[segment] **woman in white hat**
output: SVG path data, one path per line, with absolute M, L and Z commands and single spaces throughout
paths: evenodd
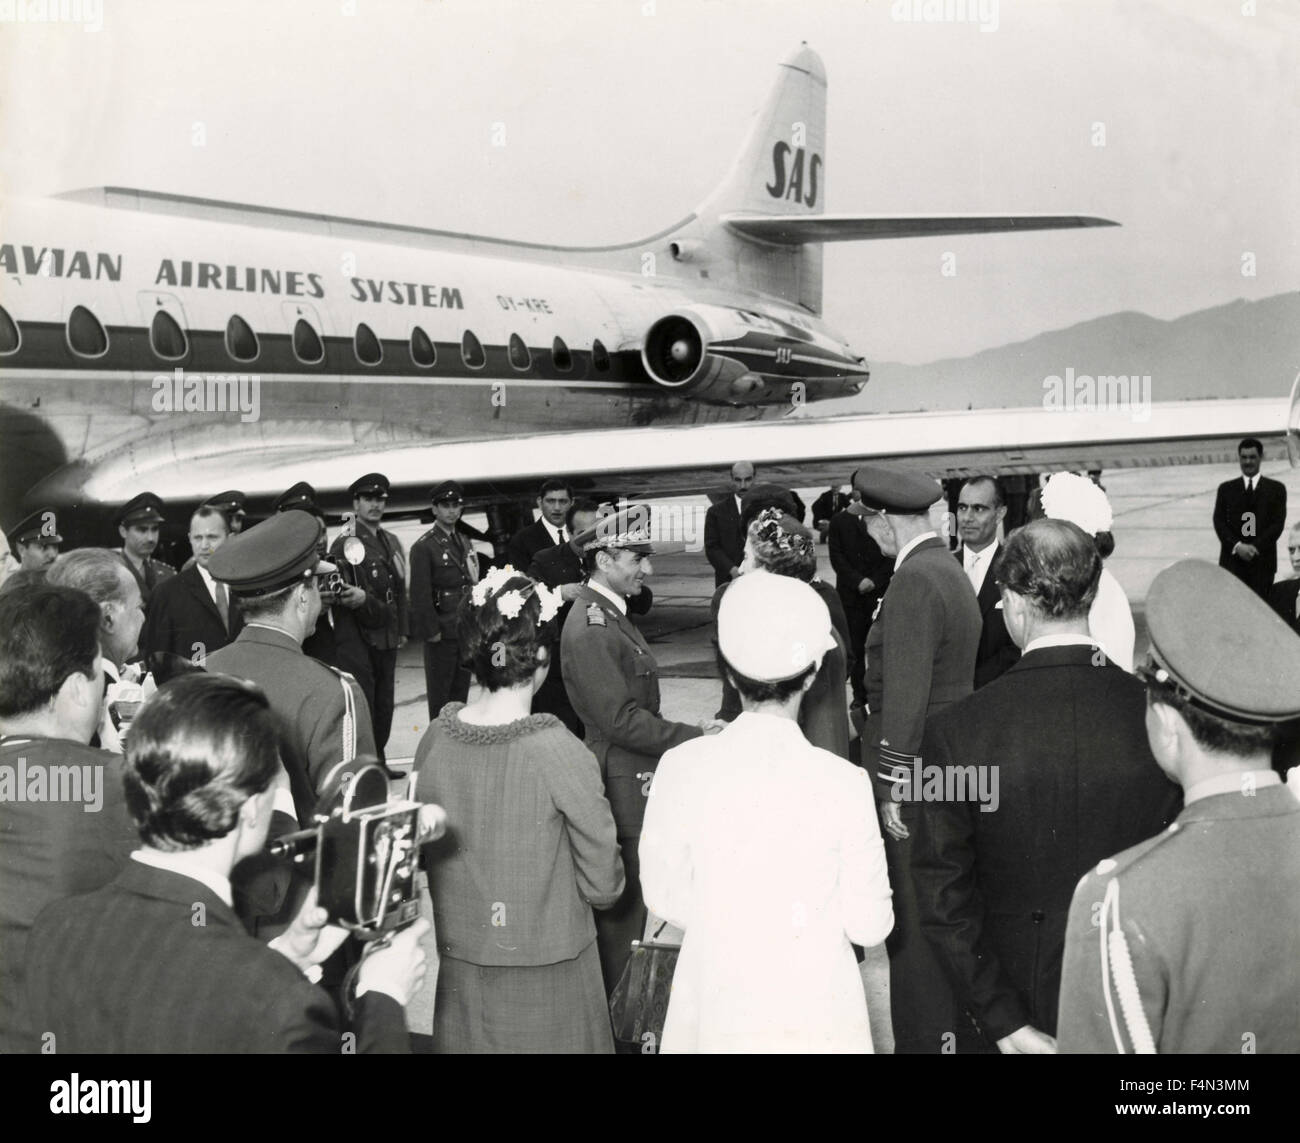
M 1113 513 L 1106 493 L 1089 479 L 1067 472 L 1051 475 L 1043 489 L 1041 503 L 1042 514 L 1049 518 L 1070 521 L 1092 536 L 1103 561 L 1113 553 L 1115 545 L 1111 532 Z M 1095 600 L 1089 612 L 1089 632 L 1111 662 L 1132 673 L 1134 668 L 1135 627 L 1128 599 L 1119 581 L 1103 566 Z
M 663 754 L 648 803 L 639 849 L 645 901 L 654 913 L 685 930 L 660 1049 L 665 1052 L 735 1051 L 872 1052 L 866 1000 L 851 944 L 877 945 L 892 929 L 891 893 L 869 780 L 864 770 L 807 742 L 796 723 L 801 701 L 834 641 L 828 609 L 810 586 L 795 579 L 754 570 L 733 582 L 721 601 L 718 622 L 720 665 L 740 693 L 743 711 L 721 734 L 687 742 Z

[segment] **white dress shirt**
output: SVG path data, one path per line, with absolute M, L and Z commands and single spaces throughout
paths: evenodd
M 588 581 L 588 586 L 614 603 L 622 614 L 627 615 L 627 602 L 625 598 L 593 579 Z
M 963 547 L 963 566 L 967 576 L 977 596 L 980 592 L 997 547 L 996 542 L 992 541 L 982 550 L 977 552 L 968 547 Z
M 932 531 L 928 531 L 908 542 L 899 552 L 896 558 L 895 565 L 895 571 L 897 571 L 907 556 L 914 548 L 929 539 L 934 538 L 938 538 L 936 532 Z

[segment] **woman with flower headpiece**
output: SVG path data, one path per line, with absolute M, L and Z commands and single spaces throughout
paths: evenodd
M 449 703 L 430 726 L 416 750 L 417 798 L 445 806 L 450 824 L 446 836 L 425 849 L 440 960 L 433 1030 L 435 1052 L 613 1052 L 613 1042 L 591 909 L 614 905 L 625 885 L 613 818 L 595 757 L 553 715 L 529 713 L 533 695 L 546 676 L 561 595 L 508 568 L 494 569 L 472 589 L 458 616 L 459 645 L 476 681 L 469 704 Z
M 1042 490 L 1041 513 L 1049 518 L 1070 521 L 1092 536 L 1103 562 L 1113 553 L 1115 545 L 1111 532 L 1113 513 L 1106 493 L 1090 479 L 1064 471 L 1050 477 Z M 1135 647 L 1135 627 L 1129 602 L 1121 585 L 1103 564 L 1096 596 L 1089 613 L 1089 633 L 1111 662 L 1132 673 Z
M 826 655 L 812 685 L 800 706 L 799 726 L 810 743 L 847 759 L 849 755 L 849 723 L 845 684 L 847 673 L 848 622 L 836 591 L 817 577 L 817 555 L 811 535 L 786 509 L 784 502 L 777 500 L 749 515 L 741 573 L 761 570 L 809 583 L 828 607 L 837 644 Z M 723 699 L 718 717 L 730 723 L 741 713 L 740 695 L 731 685 L 726 672 L 722 672 Z M 724 584 L 715 593 L 712 606 L 715 623 L 722 599 L 731 584 Z

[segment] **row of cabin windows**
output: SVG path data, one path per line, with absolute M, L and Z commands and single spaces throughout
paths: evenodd
M 77 305 L 67 319 L 67 342 L 75 354 L 92 359 L 107 352 L 108 336 L 101 322 L 87 307 Z M 155 313 L 150 326 L 150 345 L 157 357 L 171 361 L 182 360 L 189 351 L 188 335 L 170 314 L 161 308 Z M 227 353 L 235 360 L 245 364 L 256 360 L 260 353 L 259 337 L 240 315 L 232 315 L 226 325 L 225 342 Z M 324 345 L 312 324 L 300 317 L 295 324 L 291 340 L 296 358 L 304 364 L 313 365 L 324 361 Z M 368 324 L 358 324 L 353 340 L 354 354 L 361 365 L 378 366 L 383 358 L 383 345 Z M 436 347 L 422 327 L 414 327 L 409 338 L 410 359 L 420 368 L 433 368 L 437 361 Z M 486 366 L 486 353 L 478 337 L 467 329 L 461 339 L 461 358 L 466 366 L 475 370 Z M 20 347 L 20 331 L 6 310 L 0 306 L 0 355 L 12 354 Z M 532 353 L 518 333 L 511 333 L 508 345 L 508 360 L 515 370 L 525 372 L 532 366 Z M 557 336 L 551 344 L 551 363 L 558 372 L 569 372 L 573 365 L 572 354 L 563 339 Z M 594 367 L 605 372 L 610 366 L 610 357 L 604 345 L 597 339 L 591 348 Z

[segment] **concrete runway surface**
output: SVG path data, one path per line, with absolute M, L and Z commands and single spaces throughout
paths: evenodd
M 1140 659 L 1146 648 L 1145 602 L 1150 583 L 1161 569 L 1184 557 L 1217 561 L 1218 543 L 1210 523 L 1217 485 L 1236 474 L 1231 466 L 1201 466 L 1107 471 L 1102 478 L 1114 511 L 1115 552 L 1106 563 L 1129 596 L 1137 629 L 1136 655 Z M 711 717 L 719 704 L 720 686 L 714 669 L 709 608 L 714 578 L 702 551 L 688 551 L 681 541 L 662 545 L 647 581 L 656 595 L 652 612 L 639 622 L 660 666 L 663 714 L 668 718 L 692 722 Z M 420 647 L 409 645 L 400 654 L 397 675 L 397 707 L 389 749 L 390 760 L 410 760 L 428 722 Z M 882 947 L 869 952 L 862 971 L 877 1052 L 893 1050 L 888 1020 L 888 966 Z M 437 955 L 433 932 L 425 939 L 430 968 L 422 993 L 407 1009 L 411 1031 L 427 1034 L 431 1029 Z M 1266 462 L 1260 471 L 1286 484 L 1289 496 L 1288 528 L 1300 518 L 1300 473 L 1279 462 Z M 404 524 L 394 529 L 407 547 L 425 528 Z M 1279 579 L 1291 576 L 1284 536 L 1278 547 Z M 822 578 L 834 583 L 825 546 L 820 545 L 819 562 Z M 800 490 L 808 505 L 823 489 Z M 702 512 L 708 501 L 700 497 L 686 502 Z M 425 913 L 431 917 L 426 894 Z

